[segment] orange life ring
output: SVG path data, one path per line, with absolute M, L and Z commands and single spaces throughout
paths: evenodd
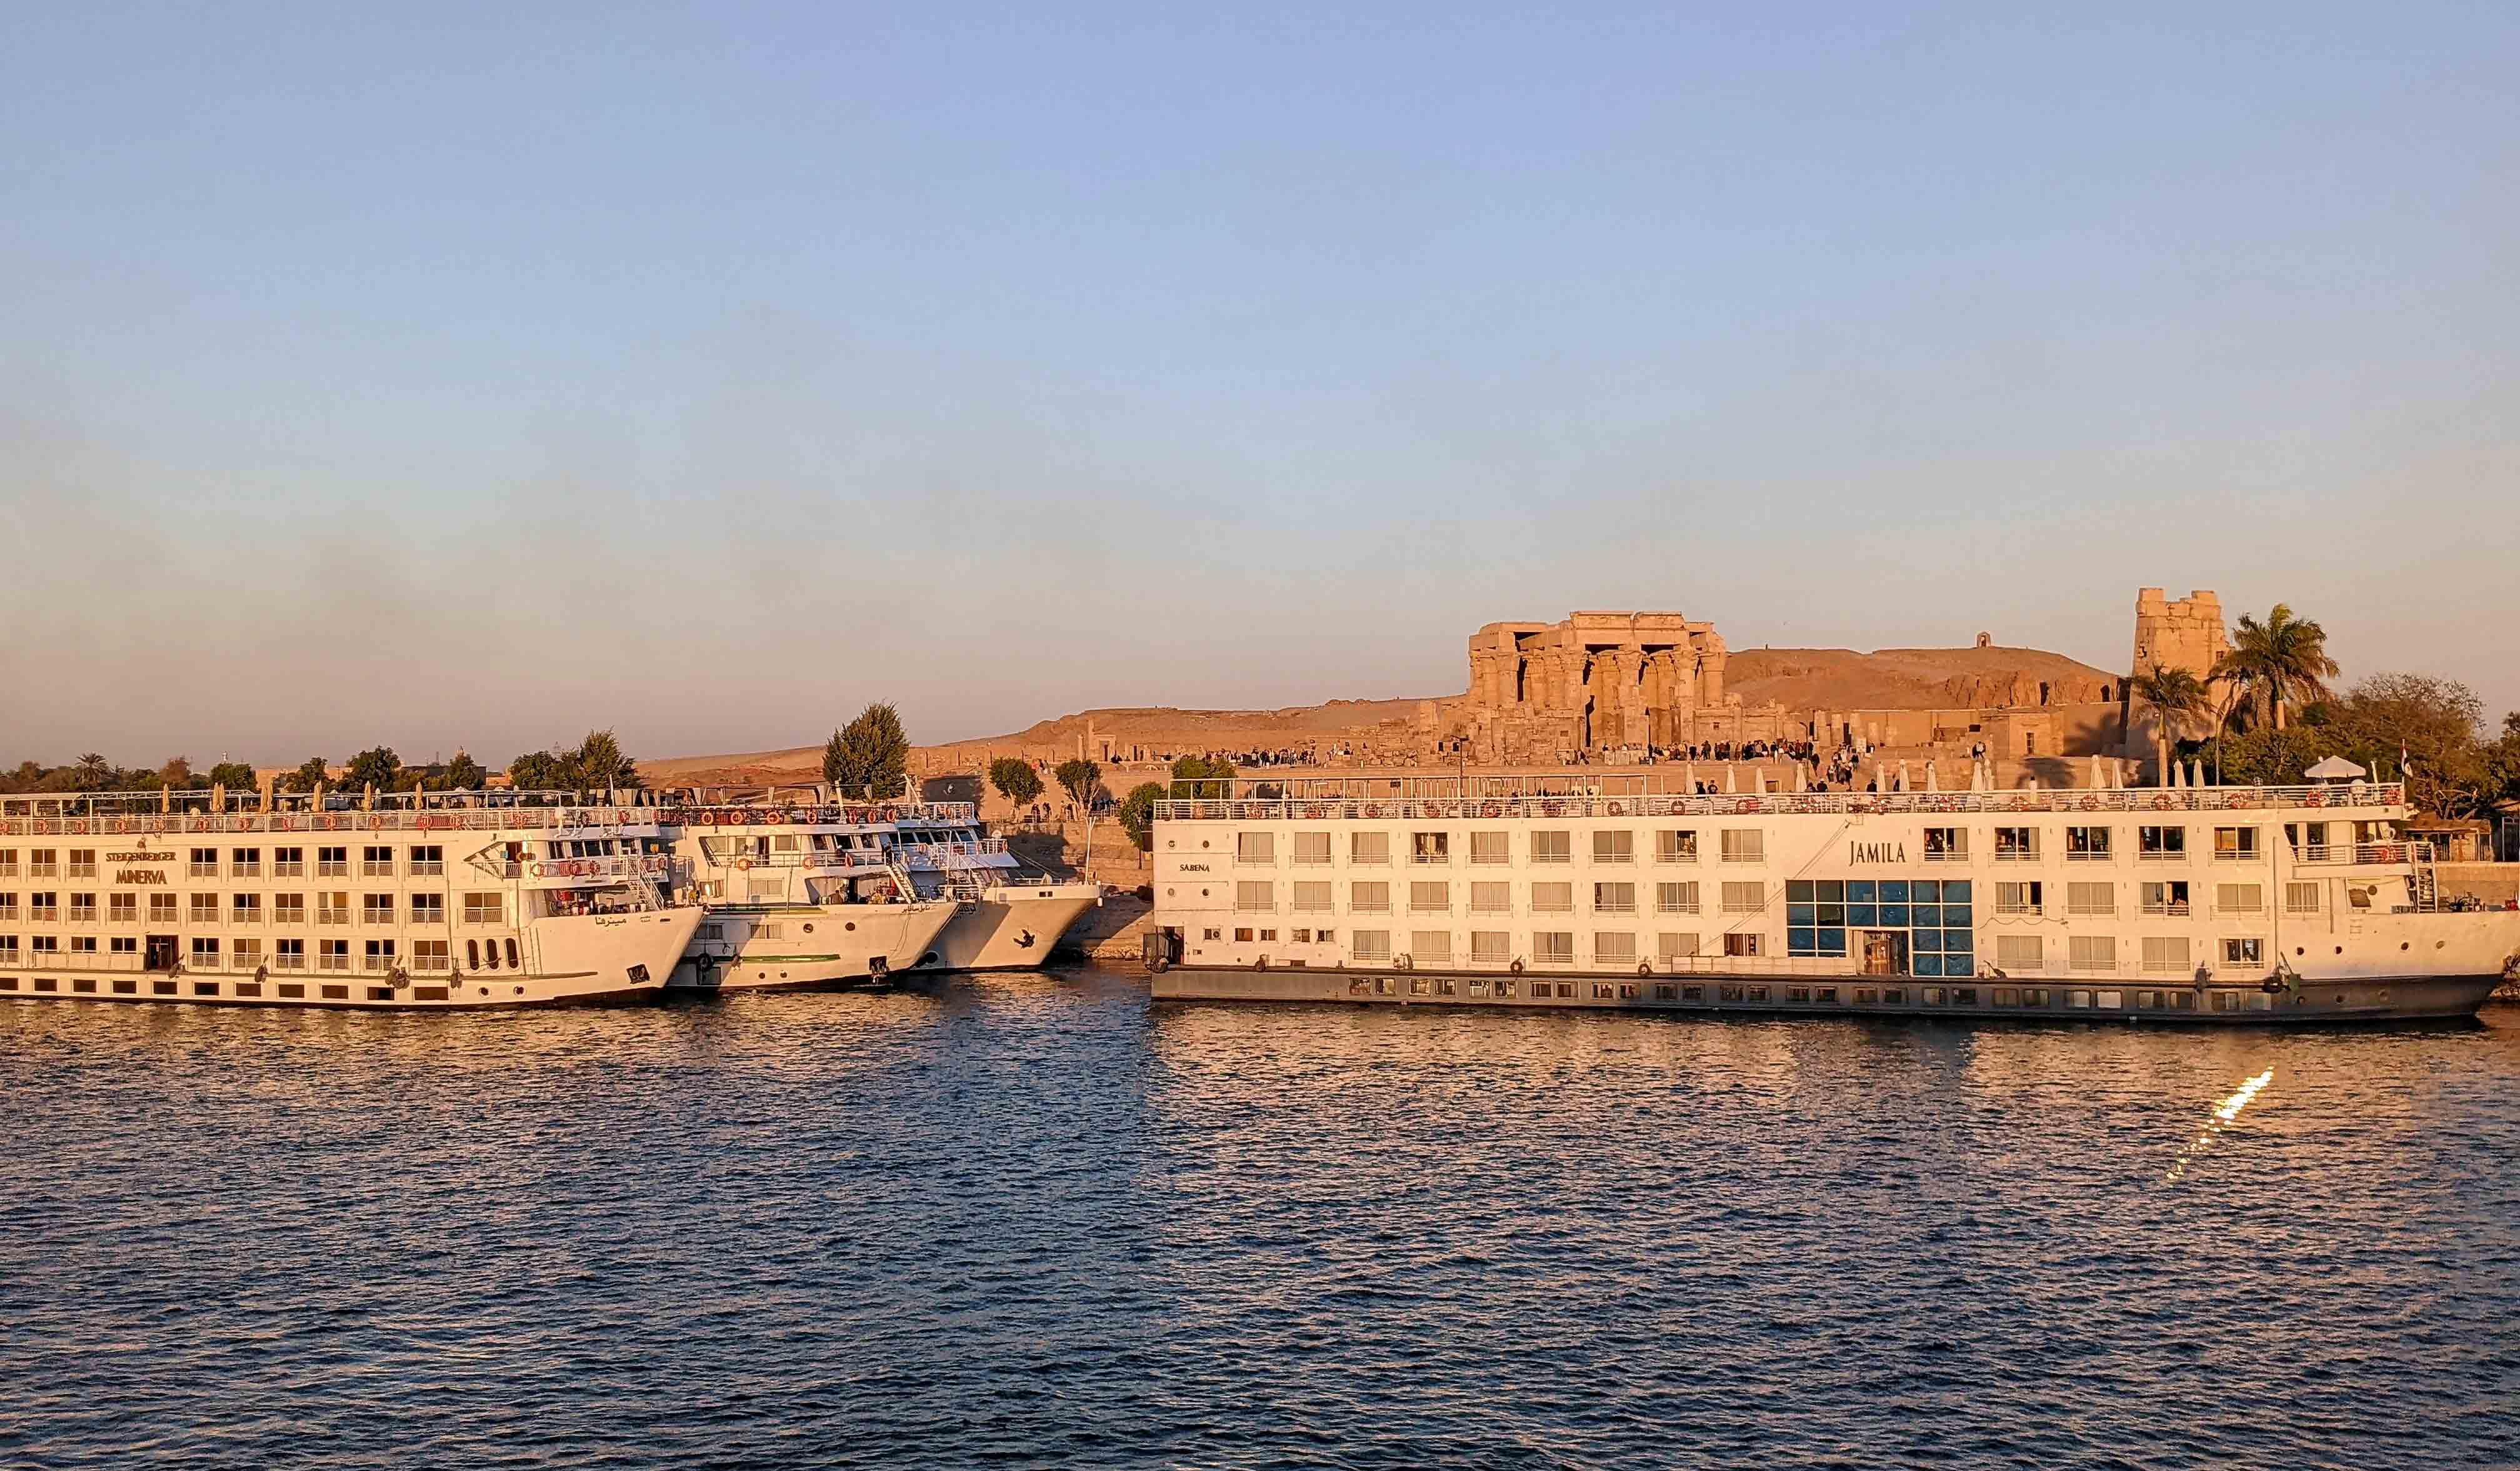
M 752 860 L 748 856 L 737 858 L 735 866 L 740 871 L 746 871 L 752 867 Z
M 546 864 L 539 862 L 535 862 L 528 865 L 529 876 L 537 878 L 544 877 L 546 873 Z
M 1607 815 L 1614 817 L 1620 817 L 1626 815 L 1625 807 L 1620 802 L 1612 801 L 1606 806 Z

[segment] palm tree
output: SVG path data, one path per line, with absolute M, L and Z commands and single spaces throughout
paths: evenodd
M 2206 713 L 2210 704 L 2209 681 L 2184 668 L 2167 668 L 2155 662 L 2147 671 L 2137 674 L 2128 683 L 2129 692 L 2155 711 L 2158 780 L 2167 782 L 2173 725 L 2182 725 Z
M 112 764 L 100 754 L 91 752 L 80 756 L 75 764 L 76 781 L 79 790 L 90 792 L 100 791 L 112 783 L 113 772 Z
M 2250 615 L 2241 616 L 2232 647 L 2217 664 L 2212 675 L 2265 698 L 2270 721 L 2276 730 L 2285 729 L 2285 705 L 2328 696 L 2325 680 L 2339 673 L 2341 667 L 2324 652 L 2325 631 L 2315 621 L 2296 618 L 2286 604 L 2276 604 L 2263 624 Z

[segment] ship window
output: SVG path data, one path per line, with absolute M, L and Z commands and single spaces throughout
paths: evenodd
M 1574 958 L 1574 936 L 1572 932 L 1534 932 L 1533 938 L 1535 958 L 1538 963 L 1552 965 L 1572 965 Z
M 1390 933 L 1385 930 L 1357 930 L 1352 932 L 1351 948 L 1355 958 L 1361 961 L 1379 962 L 1390 960 Z
M 1292 861 L 1299 865 L 1328 865 L 1330 861 L 1330 834 L 1326 831 L 1299 831 L 1292 835 Z
M 1354 881 L 1351 885 L 1350 910 L 1357 913 L 1385 913 L 1389 907 L 1389 884 L 1381 881 Z
M 1469 835 L 1469 861 L 1475 865 L 1502 865 L 1509 862 L 1509 835 L 1505 832 L 1474 832 Z
M 2145 825 L 2138 828 L 2139 846 L 2139 856 L 2149 859 L 2163 859 L 2182 857 L 2185 851 L 2184 843 L 2185 829 L 2180 826 L 2159 826 Z
M 1594 957 L 1597 964 L 1633 964 L 1637 958 L 1636 938 L 1634 932 L 1596 932 L 1594 936 Z
M 1360 865 L 1383 865 L 1389 862 L 1389 834 L 1381 832 L 1356 832 L 1351 835 L 1351 862 Z
M 1761 829 L 1724 829 L 1721 834 L 1721 854 L 1724 862 L 1764 862 L 1764 835 Z
M 2044 969 L 2044 938 L 2037 935 L 1997 935 L 1996 940 L 1996 964 L 2008 972 L 2029 972 Z
M 1510 957 L 1510 932 L 1485 931 L 1471 931 L 1469 938 L 1471 962 L 1505 964 Z
M 1237 834 L 1237 860 L 1243 863 L 1268 864 L 1275 862 L 1274 834 L 1267 832 L 1246 832 Z
M 2264 963 L 2263 940 L 2256 938 L 2227 938 L 2223 943 L 2225 964 L 2254 966 Z
M 504 942 L 507 966 L 512 970 L 520 968 L 518 942 L 512 938 Z
M 2285 886 L 2285 900 L 2286 912 L 2294 914 L 2316 914 L 2319 907 L 2319 886 L 2316 881 L 2308 882 L 2288 882 Z
M 1412 834 L 1412 862 L 1425 864 L 1450 863 L 1449 833 L 1440 831 L 1420 831 Z
M 1700 952 L 1700 936 L 1694 932 L 1658 932 L 1657 937 L 1657 955 L 1666 960 L 1697 956 Z
M 2188 939 L 2182 936 L 2145 936 L 2142 941 L 2142 970 L 2156 973 L 2186 971 L 2189 962 L 2190 946 Z
M 1693 830 L 1663 830 L 1657 833 L 1657 860 L 1661 862 L 1696 862 L 1698 857 L 1697 833 Z
M 1411 933 L 1411 953 L 1415 964 L 1449 964 L 1452 958 L 1451 933 L 1447 931 L 1420 931 Z
M 1254 932 L 1252 928 L 1246 927 L 1237 927 L 1234 933 L 1235 942 L 1243 943 L 1251 942 L 1254 939 Z
M 2067 846 L 2066 854 L 2069 860 L 2095 861 L 2109 859 L 2112 850 L 2111 829 L 2104 826 L 2076 826 L 2067 828 Z
M 1592 833 L 1593 862 L 1624 864 L 1634 862 L 1634 833 L 1626 831 L 1601 830 Z
M 2076 971 L 2113 971 L 2116 965 L 2115 938 L 2110 936 L 2078 936 L 2069 938 L 2069 967 Z M 2076 1004 L 2090 1004 L 2087 1000 Z
M 1566 831 L 1534 831 L 1531 836 L 1531 862 L 1535 864 L 1559 864 L 1571 862 L 1571 834 Z
M 1744 933 L 1730 933 L 1725 936 L 1726 945 L 1725 953 L 1729 956 L 1756 956 L 1762 953 L 1762 937 L 1756 934 Z

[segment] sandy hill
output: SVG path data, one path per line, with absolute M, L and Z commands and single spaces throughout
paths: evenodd
M 1753 708 L 1776 701 L 1790 709 L 1858 710 L 2016 706 L 2095 702 L 2115 698 L 2122 677 L 2063 656 L 2039 650 L 1994 646 L 1952 649 L 1889 649 L 1866 653 L 1841 649 L 1753 649 L 1732 652 L 1727 666 L 1726 688 Z
M 1731 654 L 1726 687 L 1753 709 L 1775 702 L 1793 710 L 1897 710 L 2077 704 L 2116 698 L 2121 676 L 2044 650 L 1998 647 L 1951 649 L 1748 649 Z M 920 748 L 929 768 L 973 769 L 986 753 L 1073 754 L 1090 723 L 1095 740 L 1158 750 L 1246 750 L 1290 745 L 1346 732 L 1375 732 L 1386 740 L 1405 736 L 1422 702 L 1415 699 L 1346 700 L 1273 710 L 1189 710 L 1167 707 L 1100 709 L 1050 718 L 1010 734 Z M 783 750 L 645 760 L 641 765 L 652 781 L 665 783 L 812 781 L 820 774 L 820 744 Z

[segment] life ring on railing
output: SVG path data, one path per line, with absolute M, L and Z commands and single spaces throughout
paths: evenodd
M 546 873 L 546 864 L 539 862 L 533 862 L 526 866 L 529 876 L 536 878 L 544 877 Z
M 1364 816 L 1368 819 L 1379 819 L 1382 814 L 1380 805 L 1376 804 L 1367 804 L 1364 808 Z
M 735 867 L 740 871 L 748 871 L 752 866 L 752 859 L 747 856 L 736 859 Z
M 1414 971 L 1414 954 L 1404 953 L 1394 958 L 1393 962 L 1394 968 L 1401 971 Z
M 1622 817 L 1626 815 L 1625 807 L 1620 802 L 1612 801 L 1606 804 L 1607 815 L 1614 817 Z
M 1640 961 L 1637 970 L 1637 974 L 1642 977 L 1648 977 L 1653 973 L 1650 961 Z
M 1253 966 L 1255 970 L 1265 970 L 1269 968 L 1269 961 L 1267 956 L 1263 955 L 1256 959 Z
M 1519 977 L 1525 973 L 1525 963 L 1517 957 L 1509 963 L 1508 968 L 1509 974 Z

